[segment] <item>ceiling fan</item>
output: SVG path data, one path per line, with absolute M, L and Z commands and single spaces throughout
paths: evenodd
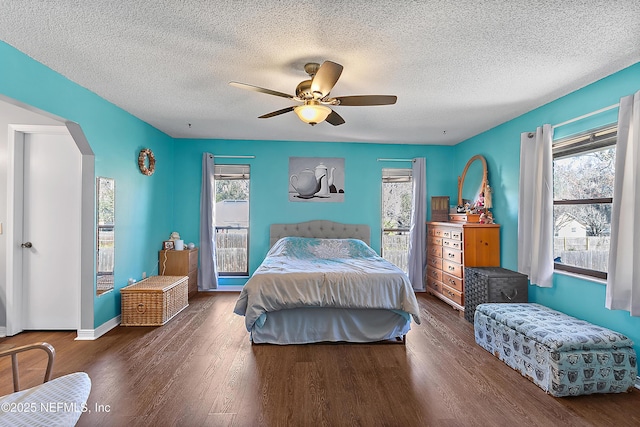
M 232 81 L 228 84 L 236 87 L 286 98 L 304 104 L 289 107 L 259 116 L 259 118 L 269 118 L 294 111 L 302 121 L 313 126 L 325 120 L 333 126 L 337 126 L 345 123 L 344 118 L 327 106 L 366 106 L 395 104 L 397 97 L 389 95 L 365 95 L 334 97 L 328 96 L 341 75 L 343 69 L 342 65 L 326 60 L 322 65 L 315 63 L 307 63 L 304 68 L 305 72 L 310 76 L 310 80 L 305 80 L 296 85 L 296 96 L 256 86 Z

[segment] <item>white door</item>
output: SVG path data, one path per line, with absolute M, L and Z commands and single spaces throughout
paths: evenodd
M 81 209 L 81 155 L 72 137 L 68 134 L 25 133 L 24 138 L 24 160 L 22 278 L 22 329 L 79 329 Z

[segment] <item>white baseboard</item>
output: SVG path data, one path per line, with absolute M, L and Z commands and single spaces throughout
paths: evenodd
M 238 292 L 242 291 L 243 287 L 242 285 L 222 285 L 215 289 L 205 290 L 200 290 L 199 288 L 198 292 Z
M 0 326 L 0 338 L 2 338 L 6 337 L 6 327 L 4 326 Z
M 108 332 L 112 329 L 120 325 L 121 321 L 121 315 L 119 315 L 104 323 L 95 329 L 81 329 L 77 331 L 77 336 L 74 340 L 94 340 L 98 338 Z

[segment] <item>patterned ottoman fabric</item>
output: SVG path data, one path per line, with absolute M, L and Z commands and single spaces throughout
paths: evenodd
M 629 391 L 633 388 L 638 369 L 632 340 L 621 334 L 589 323 L 537 304 L 485 303 L 477 306 L 474 319 L 475 340 L 481 346 L 550 394 L 557 397 L 598 393 L 615 393 Z

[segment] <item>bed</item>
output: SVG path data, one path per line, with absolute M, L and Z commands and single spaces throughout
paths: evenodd
M 322 220 L 293 224 L 273 224 L 270 228 L 271 248 L 264 260 L 244 286 L 236 303 L 234 312 L 245 317 L 245 324 L 253 344 L 301 344 L 321 342 L 372 342 L 393 340 L 404 343 L 412 322 L 420 323 L 418 304 L 413 290 L 406 274 L 396 266 L 380 257 L 369 246 L 370 231 L 367 225 L 343 224 Z

